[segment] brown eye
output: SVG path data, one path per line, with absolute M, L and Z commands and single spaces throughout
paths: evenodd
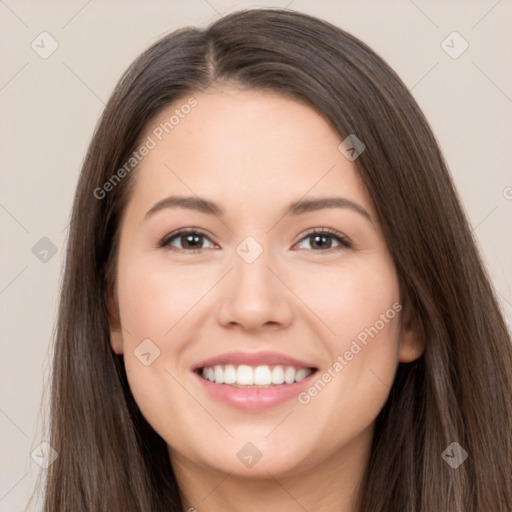
M 210 239 L 204 234 L 195 230 L 181 230 L 164 238 L 160 244 L 160 247 L 169 247 L 180 250 L 198 251 L 204 248 L 203 245 L 204 241 Z
M 316 250 L 316 252 L 322 252 L 331 249 L 342 249 L 351 247 L 351 243 L 340 233 L 330 229 L 314 230 L 302 238 L 301 242 L 305 240 L 309 240 L 310 249 Z M 333 247 L 333 239 L 338 244 Z

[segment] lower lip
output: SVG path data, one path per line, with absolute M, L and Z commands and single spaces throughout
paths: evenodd
M 217 384 L 201 377 L 198 373 L 194 372 L 196 377 L 207 392 L 214 398 L 235 408 L 256 410 L 259 409 L 264 409 L 279 405 L 295 397 L 305 389 L 309 385 L 310 381 L 317 372 L 313 372 L 301 381 L 291 384 L 285 384 L 268 387 L 254 388 L 241 388 L 225 384 Z

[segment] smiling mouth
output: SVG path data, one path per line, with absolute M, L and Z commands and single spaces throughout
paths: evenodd
M 199 376 L 205 380 L 215 384 L 224 385 L 240 388 L 267 388 L 285 386 L 300 382 L 318 370 L 315 368 L 308 368 L 280 365 L 264 365 L 252 366 L 243 364 L 239 365 L 226 364 L 228 365 L 218 365 L 199 368 L 195 371 Z

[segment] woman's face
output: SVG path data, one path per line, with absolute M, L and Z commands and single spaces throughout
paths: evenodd
M 370 199 L 353 163 L 338 148 L 342 140 L 312 108 L 289 98 L 267 92 L 219 88 L 192 95 L 198 103 L 184 99 L 165 110 L 142 137 L 149 149 L 137 170 L 136 181 L 122 220 L 117 273 L 119 324 L 112 322 L 111 346 L 124 357 L 129 384 L 143 415 L 168 445 L 173 462 L 244 475 L 279 475 L 311 469 L 332 461 L 347 461 L 367 454 L 373 431 L 373 422 L 386 401 L 399 361 L 412 361 L 423 349 L 405 320 L 395 268 Z

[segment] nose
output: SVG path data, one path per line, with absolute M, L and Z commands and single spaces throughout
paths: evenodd
M 285 280 L 280 277 L 267 255 L 267 250 L 263 252 L 255 261 L 249 263 L 235 253 L 233 259 L 233 269 L 223 281 L 224 285 L 220 293 L 219 305 L 217 311 L 219 323 L 225 327 L 232 328 L 236 326 L 252 331 L 257 331 L 269 329 L 281 329 L 286 327 L 291 323 L 293 314 L 293 295 L 286 285 Z

